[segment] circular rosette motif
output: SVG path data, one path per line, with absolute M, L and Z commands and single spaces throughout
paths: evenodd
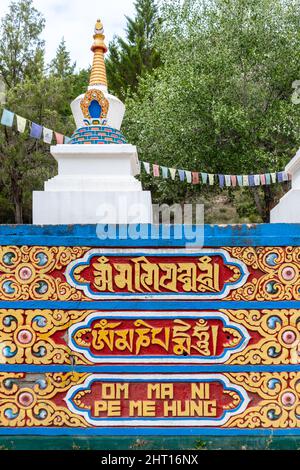
M 5 247 L 0 247 L 0 296 L 2 300 L 80 300 L 83 293 L 79 293 L 67 283 L 64 277 L 64 268 L 72 261 L 83 254 L 87 249 L 79 247 L 56 247 L 26 246 L 17 247 L 15 246 L 9 246 Z
M 259 379 L 257 374 L 230 374 L 230 380 L 234 382 L 243 383 L 243 387 L 249 392 L 257 394 L 255 400 L 256 404 L 245 411 L 242 415 L 230 419 L 230 427 L 247 428 L 266 428 L 275 429 L 300 428 L 300 381 L 298 372 L 285 373 L 267 373 L 259 374 Z
M 290 300 L 300 300 L 300 277 L 299 273 L 300 265 L 300 247 L 241 247 L 235 248 L 226 248 L 232 256 L 244 262 L 250 269 L 253 274 L 250 280 L 243 286 L 232 292 L 229 297 L 233 300 L 244 300 L 248 301 L 253 300 L 261 301 Z
M 66 328 L 70 319 L 70 314 L 63 311 L 39 310 L 23 310 L 2 310 L 0 313 L 0 359 L 1 363 L 14 364 L 70 364 L 71 360 L 68 346 L 67 345 L 55 340 L 57 333 Z

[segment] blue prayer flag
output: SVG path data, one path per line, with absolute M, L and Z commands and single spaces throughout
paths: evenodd
M 184 181 L 185 179 L 185 171 L 183 170 L 178 170 L 178 174 L 179 174 L 180 181 Z
M 167 179 L 168 177 L 168 168 L 163 166 L 161 166 L 162 171 L 162 175 L 164 179 Z
M 253 186 L 255 185 L 254 176 L 255 175 L 248 175 L 249 186 Z
M 219 180 L 219 184 L 222 189 L 224 187 L 225 177 L 224 175 L 220 174 L 218 176 Z
M 282 182 L 283 180 L 283 176 L 282 172 L 277 172 L 277 180 L 278 182 Z
M 5 109 L 4 108 L 1 120 L 1 124 L 10 127 L 12 127 L 14 118 L 14 113 L 11 112 Z
M 31 127 L 30 136 L 37 139 L 40 139 L 42 135 L 43 127 L 37 124 L 33 123 L 32 123 Z
M 237 179 L 238 183 L 239 186 L 243 186 L 243 176 L 241 175 L 237 175 Z
M 203 172 L 202 171 L 201 176 L 203 184 L 207 184 L 208 178 L 208 174 Z
M 267 185 L 271 184 L 271 177 L 270 173 L 266 173 L 265 177 L 266 179 L 266 183 Z

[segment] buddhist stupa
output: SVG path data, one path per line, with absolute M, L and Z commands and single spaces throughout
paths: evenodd
M 152 223 L 152 206 L 150 193 L 142 190 L 141 183 L 134 177 L 141 172 L 136 147 L 128 143 L 120 130 L 125 112 L 125 106 L 119 99 L 108 92 L 108 88 L 104 55 L 107 51 L 102 23 L 99 19 L 96 24 L 93 44 L 91 49 L 94 55 L 89 85 L 85 94 L 79 96 L 70 104 L 77 128 L 68 144 L 51 146 L 51 152 L 58 164 L 58 175 L 44 183 L 44 191 L 37 191 L 33 193 L 33 223 L 41 225 L 48 224 L 81 224 L 112 223 L 118 224 L 139 223 Z

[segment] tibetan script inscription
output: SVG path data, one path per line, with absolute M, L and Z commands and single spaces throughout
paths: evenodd
M 244 263 L 231 259 L 225 251 L 221 250 L 185 251 L 178 253 L 164 251 L 158 255 L 152 251 L 146 252 L 141 255 L 133 252 L 123 252 L 103 254 L 96 250 L 91 250 L 82 258 L 75 261 L 68 266 L 66 276 L 69 283 L 75 287 L 84 291 L 89 298 L 113 297 L 117 298 L 122 297 L 133 298 L 141 296 L 175 298 L 182 296 L 188 297 L 221 298 L 225 297 L 231 289 L 241 286 L 247 280 L 248 272 Z
M 149 318 L 138 318 L 124 319 L 116 317 L 108 319 L 102 317 L 98 314 L 92 314 L 82 323 L 73 325 L 69 331 L 69 346 L 73 351 L 82 353 L 89 360 L 96 363 L 105 362 L 130 362 L 141 362 L 145 359 L 148 363 L 161 361 L 168 362 L 184 362 L 188 359 L 192 362 L 225 362 L 232 354 L 242 350 L 247 346 L 250 336 L 244 327 L 230 321 L 226 315 L 219 313 L 208 313 L 196 316 L 185 315 L 178 318 L 174 317 L 168 313 L 164 312 L 164 316 L 160 317 L 156 315 Z

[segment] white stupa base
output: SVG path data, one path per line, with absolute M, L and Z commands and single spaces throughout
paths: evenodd
M 152 212 L 151 193 L 147 191 L 119 191 L 108 191 L 57 191 L 33 192 L 33 223 L 37 225 L 99 224 L 130 224 L 137 223 L 152 224 Z
M 41 225 L 90 224 L 111 224 L 152 223 L 152 209 L 151 194 L 142 190 L 142 185 L 135 177 L 140 171 L 136 147 L 129 144 L 87 145 L 59 145 L 51 147 L 51 152 L 58 164 L 58 175 L 45 182 L 43 191 L 33 193 L 33 224 Z
M 300 223 L 300 151 L 299 149 L 295 156 L 288 164 L 284 170 L 292 175 L 292 187 L 281 199 L 278 205 L 274 207 L 271 211 L 270 216 L 270 223 Z
M 274 207 L 271 211 L 270 218 L 270 223 L 300 223 L 300 189 L 291 190 L 282 197 L 278 205 Z

